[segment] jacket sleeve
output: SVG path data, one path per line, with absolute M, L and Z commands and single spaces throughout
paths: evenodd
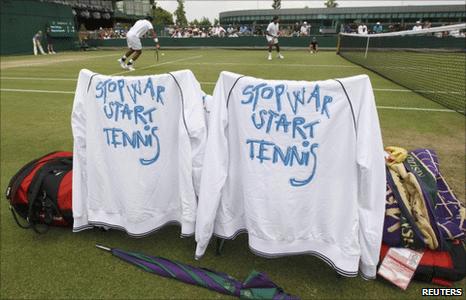
M 203 95 L 200 85 L 193 73 L 189 70 L 182 70 L 171 73 L 179 87 L 182 95 L 182 113 L 180 117 L 181 126 L 186 130 L 187 136 L 182 135 L 183 145 L 182 149 L 183 155 L 180 159 L 184 161 L 183 166 L 183 170 L 180 175 L 180 189 L 182 205 L 182 218 L 184 226 L 182 228 L 182 235 L 192 235 L 195 230 L 195 225 L 197 210 L 197 196 L 199 196 L 199 189 L 205 145 L 207 138 L 207 131 L 202 99 Z
M 386 189 L 385 167 L 383 145 L 378 116 L 376 108 L 374 96 L 370 81 L 367 76 L 363 76 L 363 78 L 359 81 L 360 87 L 356 89 L 359 95 L 360 103 L 359 109 L 356 116 L 357 132 L 357 160 L 359 175 L 358 204 L 359 224 L 359 240 L 361 252 L 360 264 L 359 269 L 363 278 L 368 279 L 375 279 L 376 275 L 376 268 L 379 260 L 379 256 L 382 239 L 385 208 L 385 195 Z
M 192 94 L 193 100 L 190 104 L 187 113 L 187 123 L 189 131 L 192 157 L 192 179 L 196 195 L 199 197 L 201 176 L 206 142 L 207 140 L 207 128 L 203 104 L 203 100 L 204 94 L 199 83 L 196 79 L 193 73 L 189 70 L 189 75 L 192 86 Z
M 226 180 L 228 169 L 228 141 L 226 133 L 228 122 L 228 114 L 226 104 L 226 99 L 227 95 L 225 81 L 226 76 L 222 73 L 215 87 L 209 119 L 209 129 L 200 188 L 200 193 L 196 223 L 196 233 L 195 233 L 197 245 L 196 252 L 196 260 L 203 256 L 213 233 L 216 214 L 221 198 L 221 192 Z
M 86 98 L 86 90 L 90 80 L 89 71 L 82 70 L 79 76 L 74 99 L 71 120 L 74 146 L 73 144 L 73 170 L 72 193 L 72 207 L 74 222 L 73 226 L 75 231 L 78 231 L 88 224 L 87 215 L 87 183 L 86 160 Z

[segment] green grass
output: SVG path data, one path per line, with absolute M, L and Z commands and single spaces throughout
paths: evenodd
M 70 229 L 52 228 L 48 233 L 41 235 L 16 227 L 4 196 L 1 205 L 1 298 L 10 299 L 26 298 L 121 299 L 188 298 L 201 299 L 226 297 L 207 290 L 148 274 L 95 248 L 97 242 L 111 246 L 161 256 L 228 273 L 242 280 L 254 269 L 265 272 L 286 291 L 304 298 L 388 299 L 417 298 L 421 295 L 421 288 L 433 286 L 425 283 L 413 282 L 405 292 L 382 280 L 366 281 L 359 278 L 338 279 L 333 270 L 320 260 L 311 256 L 299 256 L 274 259 L 266 259 L 253 255 L 248 249 L 246 234 L 226 243 L 224 254 L 220 257 L 215 256 L 213 244 L 201 262 L 193 260 L 195 245 L 194 238 L 180 239 L 178 227 L 168 227 L 146 238 L 134 239 L 119 231 L 90 230 L 73 234 Z M 226 70 L 269 79 L 287 79 L 316 80 L 350 76 L 365 73 L 371 77 L 378 106 L 442 109 L 439 105 L 411 92 L 390 92 L 377 89 L 404 89 L 399 86 L 349 62 L 330 52 L 323 52 L 313 56 L 303 52 L 284 52 L 286 60 L 267 62 L 265 51 L 201 50 L 166 50 L 157 66 L 148 67 L 155 63 L 152 52 L 146 51 L 136 65 L 139 69 L 130 75 L 162 73 L 182 69 L 192 69 L 206 92 L 211 93 L 220 71 Z M 30 92 L 14 92 L 2 90 L 1 95 L 1 188 L 3 192 L 12 175 L 25 163 L 53 150 L 72 150 L 72 141 L 70 122 L 73 94 L 57 94 Z M 447 112 L 380 109 L 379 113 L 385 145 L 396 145 L 411 149 L 422 147 L 435 149 L 439 154 L 442 172 L 459 198 L 464 201 L 465 163 L 465 119 L 463 115 Z M 1 89 L 19 89 L 73 91 L 79 70 L 83 68 L 106 74 L 114 74 L 122 71 L 116 61 L 122 51 L 73 52 L 41 57 L 13 56 L 1 58 Z M 31 77 L 36 79 L 6 79 L 14 77 Z M 464 288 L 466 280 L 454 284 Z M 44 80 L 48 78 L 63 78 L 71 80 Z

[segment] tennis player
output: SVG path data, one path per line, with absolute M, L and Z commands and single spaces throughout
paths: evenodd
M 33 45 L 33 51 L 34 55 L 38 55 L 38 49 L 42 55 L 46 55 L 41 44 L 42 33 L 43 32 L 39 30 L 33 37 L 32 39 Z
M 275 16 L 272 21 L 268 26 L 266 30 L 266 37 L 268 44 L 268 60 L 272 60 L 272 47 L 275 46 L 278 55 L 277 57 L 284 60 L 284 56 L 280 54 L 280 49 L 278 40 L 279 32 L 279 17 Z
M 312 53 L 317 53 L 318 51 L 318 43 L 316 37 L 313 37 L 309 46 L 309 52 Z
M 134 71 L 134 63 L 142 53 L 142 47 L 141 38 L 148 32 L 153 38 L 157 48 L 159 48 L 158 38 L 151 22 L 154 19 L 150 16 L 148 16 L 144 19 L 138 20 L 130 29 L 127 33 L 126 37 L 129 50 L 118 60 L 122 68 L 127 70 Z

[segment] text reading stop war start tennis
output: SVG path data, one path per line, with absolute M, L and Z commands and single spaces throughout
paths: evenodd
M 113 126 L 102 128 L 105 140 L 107 145 L 116 149 L 127 148 L 135 150 L 146 148 L 153 148 L 155 153 L 149 158 L 138 158 L 141 165 L 149 165 L 155 163 L 158 159 L 160 155 L 160 142 L 157 132 L 159 128 L 155 124 L 155 114 L 157 110 L 164 106 L 165 86 L 155 84 L 151 78 L 143 81 L 140 80 L 129 82 L 124 79 L 115 80 L 111 79 L 97 82 L 95 89 L 95 97 L 102 105 L 102 111 L 106 118 L 112 121 Z M 131 132 L 124 129 L 119 125 L 125 122 L 129 122 L 132 126 L 124 126 L 127 128 L 132 128 Z M 144 98 L 144 104 L 139 101 Z M 150 96 L 150 100 L 146 99 Z
M 284 84 L 270 85 L 266 83 L 261 83 L 256 85 L 248 85 L 242 91 L 242 95 L 247 97 L 241 100 L 241 104 L 250 106 L 252 112 L 251 119 L 254 128 L 267 134 L 285 134 L 291 138 L 287 145 L 279 145 L 275 142 L 269 141 L 265 138 L 257 139 L 250 138 L 245 141 L 248 148 L 248 155 L 251 160 L 258 160 L 261 164 L 268 161 L 274 164 L 280 164 L 286 167 L 295 168 L 304 168 L 310 171 L 310 175 L 302 180 L 294 177 L 289 179 L 289 184 L 295 187 L 304 186 L 310 183 L 316 176 L 318 156 L 317 151 L 320 144 L 315 139 L 317 129 L 323 120 L 331 120 L 330 107 L 334 99 L 328 95 L 321 96 L 320 86 L 316 85 L 312 88 L 304 86 L 290 89 Z

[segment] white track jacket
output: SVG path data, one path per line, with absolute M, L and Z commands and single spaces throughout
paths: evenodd
M 379 257 L 384 217 L 385 197 L 385 178 L 384 155 L 380 129 L 372 88 L 368 76 L 364 75 L 341 79 L 312 82 L 263 80 L 223 71 L 215 87 L 209 119 L 209 130 L 202 175 L 196 225 L 197 258 L 203 255 L 213 233 L 224 238 L 232 238 L 240 231 L 247 230 L 251 250 L 259 255 L 272 256 L 299 254 L 312 254 L 321 258 L 343 275 L 356 276 L 359 269 L 366 278 L 374 278 Z
M 107 76 L 82 70 L 79 76 L 72 113 L 72 126 L 74 141 L 73 180 L 73 204 L 74 232 L 94 225 L 120 228 L 135 236 L 147 234 L 170 222 L 180 223 L 183 236 L 193 234 L 194 230 L 197 204 L 196 191 L 199 187 L 201 169 L 206 137 L 206 127 L 202 100 L 203 94 L 197 81 L 191 71 L 179 71 L 167 74 L 135 77 Z

